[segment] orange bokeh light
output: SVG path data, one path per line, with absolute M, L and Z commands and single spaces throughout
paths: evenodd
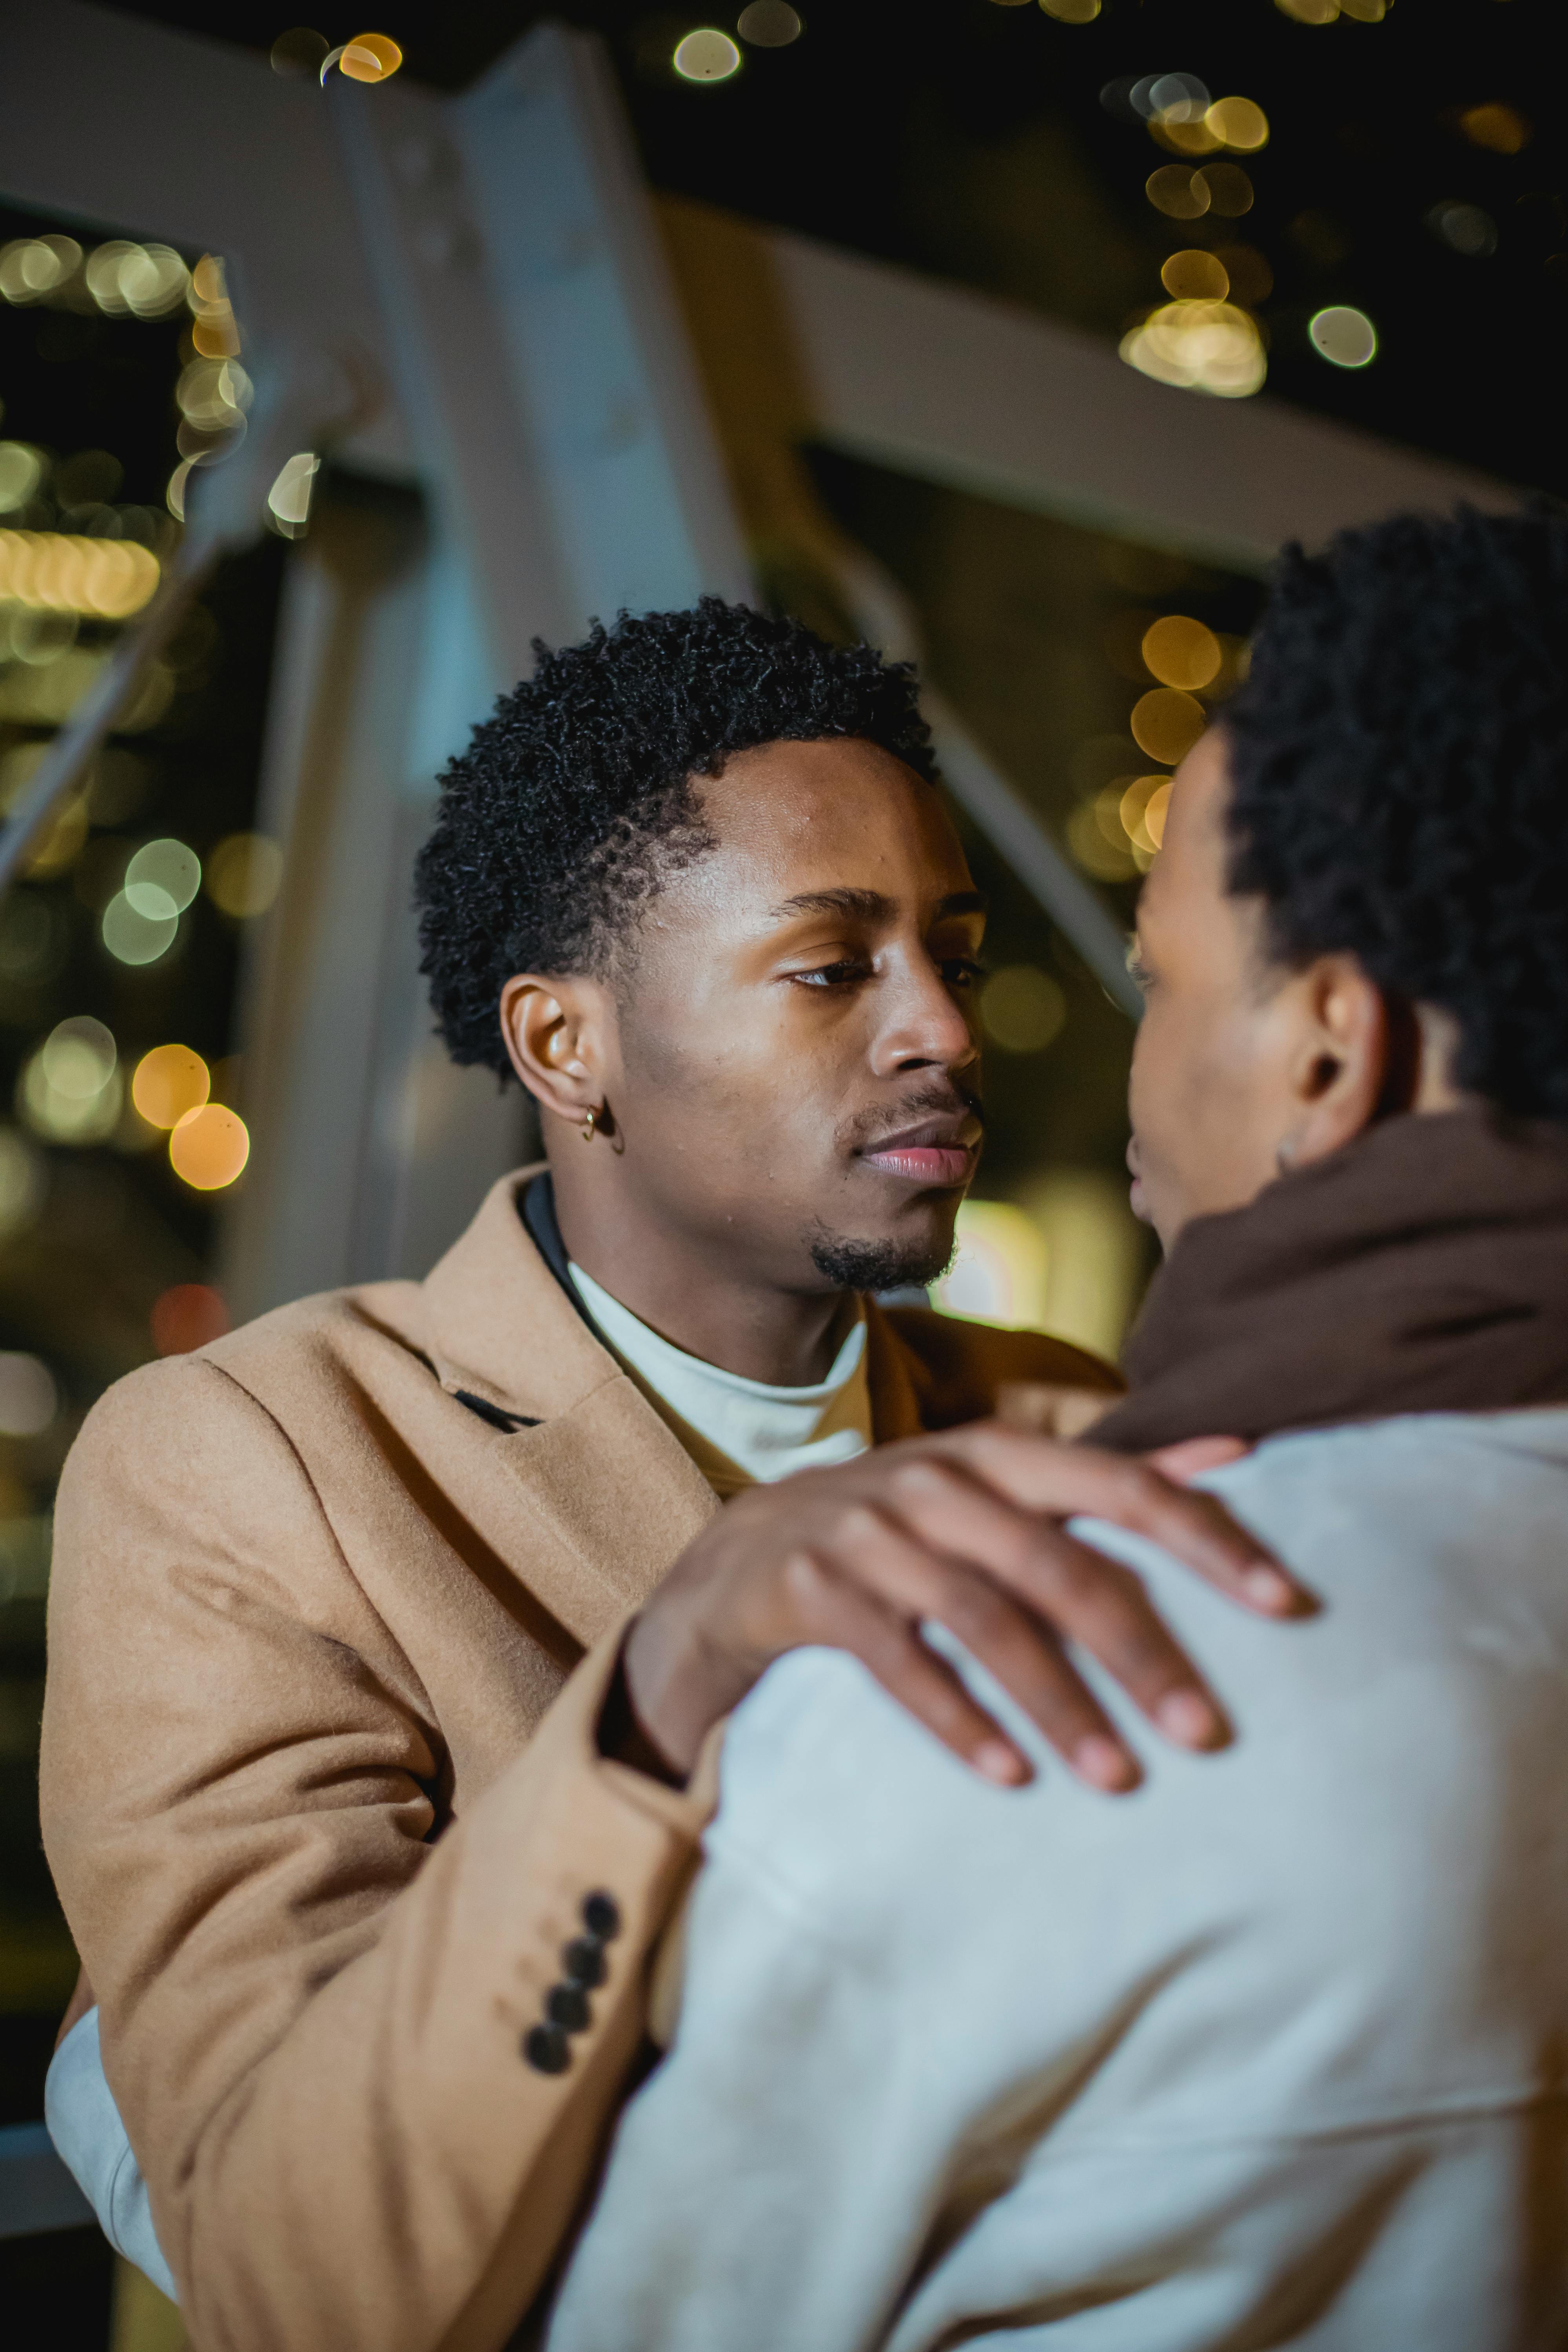
M 170 1161 L 176 1173 L 195 1190 L 208 1191 L 222 1189 L 236 1181 L 246 1165 L 249 1151 L 249 1136 L 244 1122 L 236 1112 L 225 1106 L 209 1102 L 186 1113 L 174 1129 L 170 1139 Z

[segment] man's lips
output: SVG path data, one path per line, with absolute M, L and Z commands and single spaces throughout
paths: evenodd
M 938 1118 L 924 1121 L 861 1150 L 861 1161 L 877 1171 L 925 1188 L 954 1188 L 967 1183 L 974 1170 L 980 1138 L 978 1122 L 971 1118 Z

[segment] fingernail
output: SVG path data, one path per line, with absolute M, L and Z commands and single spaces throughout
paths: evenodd
M 1012 1747 L 999 1739 L 984 1742 L 972 1757 L 973 1767 L 984 1777 L 999 1785 L 1016 1786 L 1027 1777 L 1027 1768 L 1023 1759 Z
M 1242 1589 L 1247 1597 L 1260 1607 L 1273 1611 L 1293 1606 L 1296 1596 L 1295 1588 L 1279 1570 L 1264 1566 L 1257 1566 L 1246 1571 L 1242 1579 Z
M 1121 1790 L 1132 1785 L 1137 1777 L 1136 1766 L 1125 1749 L 1113 1740 L 1102 1735 L 1089 1735 L 1077 1744 L 1072 1752 L 1072 1763 L 1079 1776 L 1097 1788 L 1107 1790 Z
M 1191 1748 L 1205 1748 L 1217 1739 L 1223 1727 L 1214 1706 L 1194 1690 L 1173 1690 L 1159 1702 L 1155 1717 L 1162 1730 L 1175 1743 Z

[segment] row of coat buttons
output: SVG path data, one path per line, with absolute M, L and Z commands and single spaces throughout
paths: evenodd
M 599 1889 L 584 1897 L 580 1914 L 585 1932 L 569 1942 L 563 1950 L 563 1979 L 551 1988 L 544 2000 L 544 2021 L 528 2030 L 522 2040 L 522 2053 L 527 2063 L 541 2074 L 560 2074 L 571 2063 L 569 2035 L 584 2031 L 592 2019 L 588 1993 L 604 1984 L 607 1972 L 605 1946 L 618 1935 L 622 1924 L 618 1906 L 611 1895 Z

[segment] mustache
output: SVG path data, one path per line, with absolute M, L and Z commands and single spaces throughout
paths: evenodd
M 901 1097 L 896 1104 L 869 1108 L 852 1118 L 841 1131 L 841 1139 L 850 1150 L 864 1150 L 884 1138 L 900 1134 L 923 1116 L 972 1117 L 984 1129 L 986 1113 L 978 1090 L 952 1080 L 945 1083 L 928 1083 Z

